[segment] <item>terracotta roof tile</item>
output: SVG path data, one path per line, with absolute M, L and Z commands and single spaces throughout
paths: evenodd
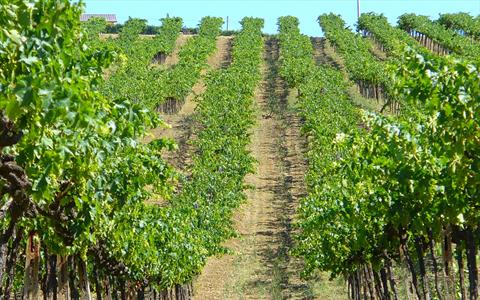
M 116 15 L 114 14 L 83 14 L 79 17 L 82 22 L 87 21 L 91 18 L 97 17 L 98 18 L 103 18 L 108 22 L 117 22 Z

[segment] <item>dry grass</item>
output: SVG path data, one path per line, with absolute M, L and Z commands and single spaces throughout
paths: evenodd
M 288 90 L 278 76 L 278 54 L 275 47 L 267 43 L 266 63 L 262 66 L 263 81 L 259 85 L 255 93 L 256 125 L 252 130 L 251 153 L 258 162 L 256 173 L 247 176 L 246 183 L 254 188 L 247 191 L 248 201 L 239 208 L 234 217 L 235 227 L 239 233 L 239 237 L 229 241 L 224 245 L 231 249 L 233 253 L 209 259 L 206 266 L 194 285 L 195 299 L 201 300 L 206 299 L 345 299 L 342 284 L 335 282 L 325 282 L 321 277 L 309 282 L 299 278 L 303 267 L 301 260 L 290 255 L 293 244 L 292 236 L 294 232 L 292 225 L 296 208 L 300 199 L 305 193 L 304 177 L 306 170 L 306 166 L 303 155 L 306 141 L 300 136 L 300 121 L 291 107 L 296 100 L 296 92 Z

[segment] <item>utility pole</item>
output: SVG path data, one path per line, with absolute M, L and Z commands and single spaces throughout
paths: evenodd
M 361 12 L 360 11 L 360 0 L 357 0 L 357 22 L 360 17 Z
M 229 31 L 229 16 L 227 16 L 226 21 L 226 31 Z

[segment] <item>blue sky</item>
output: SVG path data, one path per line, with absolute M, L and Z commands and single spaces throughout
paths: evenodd
M 302 33 L 314 36 L 321 36 L 321 31 L 316 21 L 320 14 L 330 12 L 341 14 L 348 24 L 354 26 L 356 19 L 356 0 L 224 0 L 95 0 L 84 0 L 87 13 L 114 13 L 121 24 L 130 16 L 143 18 L 148 20 L 149 24 L 156 25 L 160 24 L 159 19 L 167 15 L 183 17 L 185 26 L 192 27 L 197 25 L 201 17 L 208 15 L 221 17 L 225 18 L 229 16 L 229 29 L 239 29 L 239 20 L 245 16 L 257 16 L 265 19 L 265 32 L 274 34 L 277 30 L 276 21 L 279 16 L 288 15 L 294 15 L 300 19 Z M 435 19 L 439 13 L 464 11 L 476 15 L 480 15 L 480 0 L 361 0 L 361 12 L 373 11 L 385 14 L 391 22 L 395 23 L 398 16 L 406 12 L 413 12 L 430 16 Z

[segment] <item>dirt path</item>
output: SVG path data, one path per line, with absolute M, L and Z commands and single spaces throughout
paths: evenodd
M 177 150 L 163 153 L 166 160 L 180 171 L 185 171 L 189 161 L 189 153 L 190 141 L 192 137 L 194 125 L 194 120 L 193 116 L 196 105 L 195 98 L 203 93 L 206 88 L 202 78 L 192 88 L 192 92 L 188 95 L 184 104 L 179 112 L 175 114 L 162 116 L 166 123 L 170 125 L 170 128 L 157 128 L 151 131 L 154 137 L 166 137 L 174 139 L 178 146 Z M 230 59 L 230 44 L 231 37 L 219 36 L 216 43 L 217 47 L 216 52 L 208 58 L 209 68 L 202 71 L 202 77 L 206 74 L 209 70 L 221 68 L 229 63 Z M 172 56 L 179 52 L 178 50 L 184 42 L 177 40 L 177 48 Z M 166 61 L 174 62 L 174 58 L 167 57 Z
M 349 96 L 355 104 L 367 110 L 379 112 L 382 107 L 382 103 L 372 98 L 367 98 L 363 96 L 360 92 L 359 86 L 355 83 L 350 80 L 347 72 L 345 68 L 345 63 L 343 59 L 339 54 L 335 52 L 333 48 L 328 42 L 325 38 L 312 37 L 311 39 L 314 50 L 314 58 L 317 65 L 326 65 L 334 68 L 342 72 L 346 81 L 351 83 L 347 91 Z
M 183 46 L 187 43 L 187 41 L 193 37 L 193 35 L 188 35 L 180 34 L 177 39 L 175 44 L 175 48 L 172 54 L 167 56 L 163 65 L 163 66 L 167 68 L 177 64 L 179 60 L 179 55 L 178 57 L 179 52 Z
M 303 140 L 300 136 L 300 123 L 296 115 L 288 111 L 288 91 L 278 75 L 278 43 L 271 39 L 266 42 L 265 64 L 262 69 L 263 79 L 255 94 L 257 117 L 257 122 L 253 132 L 251 146 L 252 154 L 258 162 L 256 173 L 249 175 L 245 182 L 255 188 L 247 192 L 248 202 L 241 207 L 235 218 L 235 225 L 241 237 L 227 242 L 227 246 L 233 250 L 233 254 L 210 259 L 194 286 L 195 299 L 311 299 L 311 292 L 307 284 L 301 281 L 298 274 L 302 271 L 301 263 L 289 255 L 292 245 L 292 221 L 299 198 L 304 195 L 304 177 L 306 169 L 302 154 L 304 147 Z
M 208 64 L 211 69 L 227 68 L 231 61 L 231 53 L 233 38 L 232 36 L 220 36 L 216 41 L 216 45 L 217 51 L 214 55 L 209 57 L 207 61 Z
M 317 37 L 312 37 L 311 40 L 314 51 L 314 59 L 317 65 L 328 65 L 335 68 L 339 70 L 345 71 L 344 65 L 340 63 L 329 55 L 332 52 L 329 45 L 327 45 L 327 41 L 323 38 Z

